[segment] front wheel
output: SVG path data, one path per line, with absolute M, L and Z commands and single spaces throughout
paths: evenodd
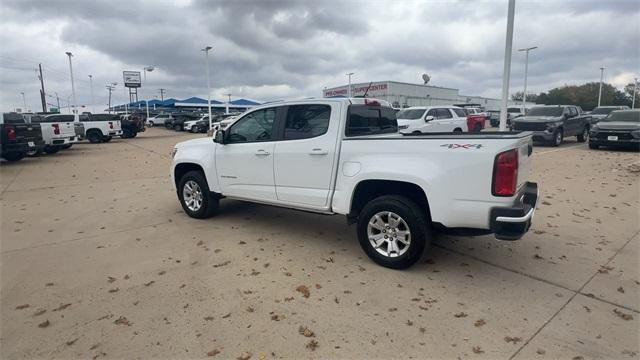
M 358 217 L 357 232 L 359 242 L 364 251 L 373 261 L 382 266 L 394 269 L 405 269 L 416 263 L 430 243 L 432 237 L 430 222 L 425 210 L 406 197 L 393 195 L 385 195 L 372 200 L 363 208 Z
M 459 134 L 463 132 L 461 128 L 455 128 L 453 131 L 453 133 Z
M 178 185 L 178 196 L 184 211 L 191 217 L 201 219 L 211 217 L 217 211 L 219 203 L 219 198 L 210 192 L 207 182 L 202 172 L 196 171 L 190 171 L 181 178 Z
M 87 136 L 86 136 L 90 143 L 101 143 L 103 138 L 103 137 L 100 131 L 96 130 L 92 130 L 87 133 Z
M 154 125 L 155 124 L 151 121 L 150 120 L 147 124 L 148 127 L 153 127 Z
M 182 125 L 175 124 L 177 125 L 174 126 L 174 130 L 177 131 L 182 131 L 183 127 L 182 129 Z
M 556 147 L 560 146 L 562 144 L 563 138 L 563 133 L 562 129 L 559 129 L 555 131 L 553 135 L 554 137 L 552 141 L 552 145 Z
M 589 128 L 587 127 L 585 127 L 582 132 L 581 134 L 577 135 L 577 138 L 578 142 L 582 142 L 580 143 L 587 141 L 589 134 Z

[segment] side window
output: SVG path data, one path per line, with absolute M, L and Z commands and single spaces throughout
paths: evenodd
M 439 108 L 441 109 L 436 109 L 437 111 L 437 119 L 443 119 L 452 118 L 451 112 L 447 109 Z
M 284 140 L 306 139 L 316 137 L 325 134 L 328 128 L 331 111 L 331 107 L 327 105 L 296 105 L 289 106 L 286 119 L 284 133 Z
M 252 112 L 236 122 L 228 131 L 227 140 L 228 143 L 237 143 L 258 142 L 269 141 L 273 139 L 273 127 L 276 116 L 276 108 L 268 108 L 270 109 L 259 110 Z
M 465 111 L 466 110 L 460 109 L 452 109 L 458 117 L 465 117 L 465 119 L 467 115 Z
M 572 116 L 577 116 L 578 114 L 577 108 L 575 107 L 570 107 L 571 115 Z
M 432 117 L 437 118 L 437 109 L 433 109 L 429 110 L 429 111 L 426 116 L 434 116 Z

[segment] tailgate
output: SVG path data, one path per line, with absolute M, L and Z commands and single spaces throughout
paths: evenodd
M 41 129 L 41 125 L 36 123 L 37 124 L 30 124 L 23 123 L 19 124 L 8 124 L 8 126 L 14 127 L 16 131 L 16 142 L 40 141 L 42 138 Z
M 517 145 L 518 147 L 518 171 L 517 188 L 521 189 L 529 179 L 530 177 L 531 162 L 533 153 L 533 145 L 531 136 L 520 140 Z
M 73 122 L 67 122 L 65 123 L 59 123 L 60 133 L 61 134 L 56 137 L 72 137 L 76 136 L 75 131 L 75 127 Z

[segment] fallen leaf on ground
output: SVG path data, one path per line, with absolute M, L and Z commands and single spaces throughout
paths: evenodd
M 474 324 L 475 327 L 480 327 L 486 324 L 486 323 L 484 319 L 481 319 L 477 320 Z
M 34 313 L 33 316 L 38 316 L 44 314 L 46 311 L 46 309 L 40 309 Z
M 463 318 L 469 316 L 466 313 L 462 312 L 458 313 L 453 315 L 457 318 Z
M 519 337 L 513 337 L 507 336 L 504 338 L 505 342 L 512 342 L 513 344 L 517 344 L 519 342 L 523 340 Z
M 70 306 L 71 306 L 71 303 L 66 303 L 68 304 L 62 304 L 57 308 L 52 311 L 56 312 L 54 311 L 60 311 L 65 309 Z
M 250 352 L 244 352 L 236 358 L 238 359 L 236 360 L 249 360 L 252 356 L 253 354 Z
M 79 338 L 75 338 L 75 339 L 67 341 L 66 344 L 68 346 L 70 346 L 74 344 Z
M 472 349 L 472 351 L 476 354 L 481 354 L 485 352 L 481 349 L 481 347 L 480 346 L 474 346 Z
M 309 329 L 305 326 L 300 326 L 298 331 L 300 332 L 298 333 L 306 337 L 313 337 L 315 336 L 314 332 Z
M 114 321 L 114 323 L 118 325 L 122 325 L 131 326 L 131 324 L 129 320 L 125 317 L 124 316 L 120 316 L 119 318 Z
M 47 320 L 39 324 L 38 327 L 43 328 L 49 327 L 50 323 L 48 319 Z
M 16 310 L 20 310 L 23 309 L 28 308 L 31 306 L 28 304 L 22 304 L 24 305 L 20 305 L 16 307 Z
M 215 356 L 220 353 L 220 350 L 218 349 L 214 349 L 214 350 L 207 352 L 207 356 L 211 357 Z
M 306 346 L 306 348 L 310 349 L 311 351 L 315 351 L 315 350 L 319 345 L 319 343 L 315 340 L 311 340 Z
M 296 288 L 296 291 L 301 293 L 304 296 L 302 297 L 309 298 L 310 296 L 310 290 L 305 285 L 301 285 Z
M 614 309 L 613 312 L 621 318 L 625 320 L 632 320 L 633 318 L 633 316 L 629 314 L 627 314 L 617 309 Z

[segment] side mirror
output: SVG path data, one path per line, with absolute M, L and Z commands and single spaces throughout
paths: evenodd
M 430 115 L 425 118 L 425 122 L 428 122 L 435 119 L 435 117 Z
M 224 145 L 225 143 L 225 131 L 221 129 L 220 129 L 215 132 L 214 141 L 216 143 Z

